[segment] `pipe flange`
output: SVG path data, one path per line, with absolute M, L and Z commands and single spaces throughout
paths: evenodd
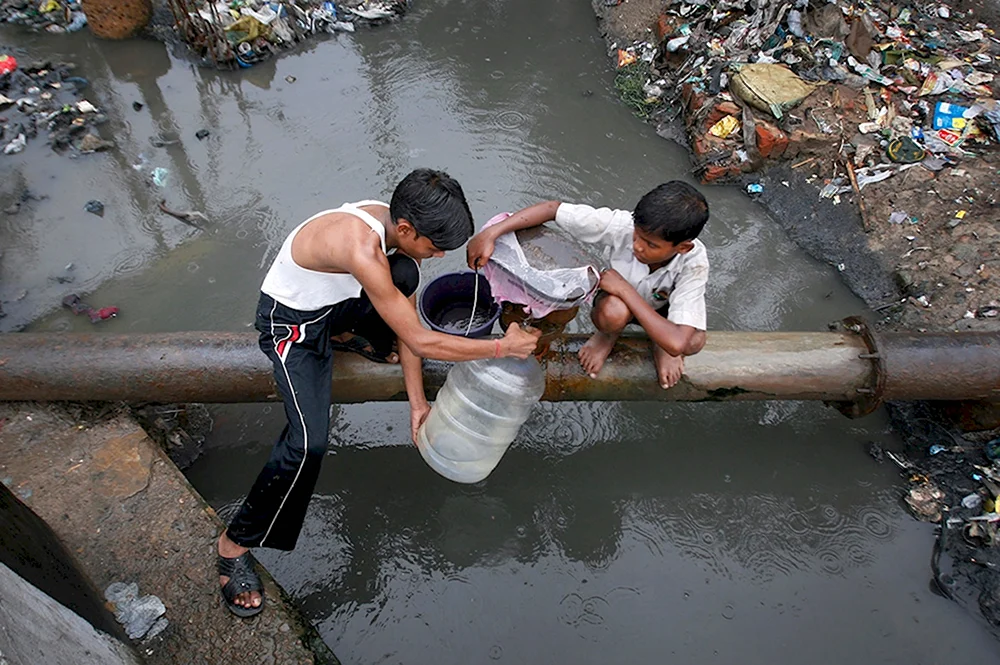
M 845 329 L 860 336 L 866 345 L 867 352 L 859 355 L 859 358 L 872 361 L 874 376 L 870 386 L 856 389 L 857 396 L 852 402 L 834 402 L 828 403 L 846 416 L 853 419 L 862 417 L 873 413 L 883 402 L 886 372 L 885 361 L 879 352 L 879 347 L 877 335 L 868 322 L 861 317 L 853 316 L 844 319 L 841 323 Z

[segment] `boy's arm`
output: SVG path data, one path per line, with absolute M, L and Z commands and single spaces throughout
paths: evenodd
M 413 443 L 417 444 L 417 432 L 429 414 L 431 408 L 426 398 L 422 369 L 422 359 L 413 352 L 400 337 L 398 343 L 400 364 L 403 372 L 404 382 L 410 406 L 411 436 Z M 410 301 L 415 307 L 415 296 L 411 296 Z
M 688 325 L 678 325 L 661 316 L 652 306 L 648 304 L 630 283 L 615 270 L 609 269 L 602 273 L 600 287 L 604 291 L 621 299 L 626 305 L 632 314 L 654 342 L 672 356 L 682 356 L 697 329 Z
M 503 221 L 484 229 L 469 242 L 467 253 L 470 268 L 483 267 L 492 255 L 496 239 L 506 233 L 536 226 L 552 221 L 558 229 L 585 244 L 603 245 L 613 247 L 621 241 L 622 233 L 631 238 L 633 221 L 631 212 L 606 208 L 594 208 L 588 205 L 563 203 L 559 201 L 547 201 L 526 208 L 512 215 Z
M 483 267 L 492 255 L 496 239 L 502 235 L 524 229 L 538 226 L 555 219 L 557 210 L 562 203 L 559 201 L 546 201 L 523 209 L 500 222 L 482 230 L 471 239 L 467 247 L 467 256 L 469 268 L 475 269 Z
M 388 262 L 384 254 L 372 248 L 362 248 L 349 256 L 349 271 L 360 283 L 380 316 L 398 336 L 404 345 L 418 357 L 449 361 L 461 361 L 499 357 L 511 357 L 526 358 L 534 352 L 541 331 L 526 332 L 515 324 L 508 327 L 506 335 L 500 339 L 477 340 L 434 332 L 422 327 L 413 304 L 393 284 Z

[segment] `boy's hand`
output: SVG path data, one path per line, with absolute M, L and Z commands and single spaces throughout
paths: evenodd
M 531 329 L 522 329 L 515 323 L 511 323 L 508 327 L 505 335 L 501 342 L 502 349 L 503 351 L 501 355 L 505 357 L 513 357 L 524 359 L 534 354 L 534 352 L 541 334 L 541 330 Z
M 495 248 L 495 241 L 491 234 L 487 230 L 483 230 L 472 238 L 468 244 L 467 249 L 467 254 L 468 266 L 474 270 L 485 266 L 492 255 Z
M 414 445 L 417 445 L 417 434 L 419 429 L 430 413 L 431 407 L 428 402 L 424 401 L 420 404 L 411 404 L 410 414 L 411 420 L 411 437 Z
M 607 293 L 622 298 L 628 291 L 634 291 L 634 289 L 620 273 L 613 269 L 608 269 L 601 273 L 600 288 Z

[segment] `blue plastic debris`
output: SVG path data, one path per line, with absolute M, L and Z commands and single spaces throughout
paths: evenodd
M 153 168 L 152 175 L 152 180 L 157 187 L 163 187 L 166 183 L 170 172 L 166 169 L 161 167 Z
M 930 455 L 935 455 L 946 450 L 944 446 L 939 444 L 935 444 L 930 447 L 929 451 Z

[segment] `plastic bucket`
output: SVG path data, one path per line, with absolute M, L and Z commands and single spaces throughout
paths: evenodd
M 431 281 L 425 288 L 418 299 L 418 309 L 421 316 L 431 329 L 443 333 L 464 336 L 472 310 L 476 287 L 476 273 L 469 271 L 444 274 Z M 480 272 L 478 280 L 478 297 L 475 320 L 468 337 L 483 337 L 489 335 L 500 315 L 500 307 L 493 299 L 488 280 Z

